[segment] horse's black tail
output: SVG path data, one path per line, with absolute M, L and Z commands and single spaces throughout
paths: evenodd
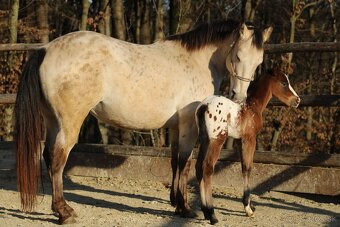
M 20 193 L 22 209 L 25 211 L 32 211 L 34 208 L 39 187 L 38 188 L 41 175 L 41 150 L 40 143 L 43 136 L 42 129 L 42 117 L 41 102 L 43 98 L 41 87 L 39 71 L 41 63 L 42 63 L 46 53 L 46 49 L 38 49 L 30 56 L 24 68 L 18 89 L 15 106 L 15 126 L 16 134 L 15 138 L 16 142 L 16 158 L 17 180 L 18 189 Z

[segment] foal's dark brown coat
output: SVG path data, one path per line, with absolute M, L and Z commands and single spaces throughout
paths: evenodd
M 251 203 L 250 196 L 249 179 L 252 166 L 257 134 L 262 127 L 262 113 L 273 95 L 289 106 L 297 107 L 300 101 L 300 99 L 290 85 L 287 75 L 276 69 L 260 78 L 250 90 L 249 95 L 245 104 L 238 105 L 223 97 L 217 96 L 209 97 L 203 101 L 196 111 L 196 118 L 199 130 L 200 146 L 196 168 L 196 175 L 200 185 L 201 205 L 205 218 L 210 220 L 211 224 L 217 223 L 218 221 L 214 213 L 211 189 L 212 174 L 221 149 L 228 135 L 236 138 L 240 138 L 242 142 L 241 160 L 244 183 L 244 187 L 243 202 L 247 216 L 253 216 L 255 210 Z M 236 129 L 231 130 L 230 125 L 234 125 Z M 212 117 L 211 112 L 214 112 L 217 116 Z M 220 119 L 220 123 L 216 124 L 216 119 Z M 220 116 L 221 113 L 227 116 Z M 231 133 L 227 133 L 229 129 Z

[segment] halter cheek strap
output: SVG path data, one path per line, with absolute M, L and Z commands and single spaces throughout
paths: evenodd
M 243 77 L 237 75 L 234 65 L 233 59 L 231 55 L 231 53 L 233 49 L 235 46 L 236 41 L 234 41 L 230 46 L 231 48 L 227 55 L 227 59 L 229 55 L 230 57 L 230 66 L 228 63 L 227 66 L 227 67 L 232 76 L 233 76 L 238 79 L 245 82 L 250 82 L 254 80 L 254 73 L 253 75 L 250 79 Z M 229 68 L 228 66 L 229 65 Z

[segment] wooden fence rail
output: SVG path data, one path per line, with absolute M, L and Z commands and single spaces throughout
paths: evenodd
M 340 195 L 340 154 L 336 155 L 324 154 L 310 154 L 298 153 L 293 151 L 287 152 L 276 152 L 256 151 L 254 158 L 254 168 L 252 180 L 252 184 L 254 191 L 261 192 L 276 190 L 294 192 L 312 193 L 328 195 Z M 94 144 L 76 144 L 70 154 L 65 171 L 66 175 L 71 175 L 97 177 L 122 177 L 130 179 L 139 179 L 142 175 L 145 180 L 163 181 L 161 182 L 171 183 L 171 152 L 169 148 L 126 146 Z M 222 150 L 221 154 L 214 171 L 214 185 L 226 186 L 235 188 L 241 191 L 243 184 L 241 172 L 240 158 L 238 153 L 228 150 Z M 15 144 L 12 142 L 0 142 L 0 181 L 2 171 L 6 177 L 15 177 Z M 193 163 L 190 170 L 189 179 L 190 184 L 197 184 L 194 168 L 198 150 L 194 149 Z
M 327 107 L 340 106 L 340 95 L 302 95 L 301 98 L 301 102 L 300 107 L 309 106 L 316 106 L 323 107 L 321 106 Z M 0 104 L 14 104 L 15 102 L 16 94 L 0 94 Z M 269 106 L 284 106 L 284 104 L 278 100 L 277 99 L 273 99 L 269 104 Z
M 266 53 L 277 53 L 300 52 L 339 52 L 340 50 L 340 42 L 301 42 L 297 43 L 293 43 L 273 44 L 266 44 L 264 45 L 264 49 Z M 37 43 L 31 44 L 27 43 L 17 43 L 15 44 L 0 44 L 0 51 L 27 51 L 36 49 L 41 47 L 45 44 L 41 43 Z

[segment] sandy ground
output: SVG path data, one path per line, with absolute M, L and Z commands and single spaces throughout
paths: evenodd
M 78 214 L 77 223 L 68 226 L 143 226 L 211 226 L 208 221 L 203 219 L 203 215 L 199 206 L 198 193 L 194 186 L 190 188 L 190 197 L 191 205 L 198 215 L 196 219 L 185 219 L 174 215 L 174 208 L 169 205 L 169 188 L 159 182 L 123 179 L 119 178 L 106 179 L 77 177 L 65 178 L 65 197 Z M 213 192 L 216 215 L 220 222 L 215 226 L 319 226 L 340 226 L 340 198 L 300 194 L 290 194 L 278 192 L 268 192 L 262 195 L 252 195 L 256 208 L 256 215 L 253 219 L 246 217 L 243 211 L 243 206 L 241 202 L 241 192 L 231 188 L 215 187 Z M 49 186 L 45 183 L 45 195 L 39 198 L 39 203 L 35 212 L 30 214 L 21 213 L 18 194 L 15 190 L 15 182 L 14 178 L 6 179 L 0 178 L 0 226 L 57 226 L 57 219 L 50 211 L 51 199 Z

